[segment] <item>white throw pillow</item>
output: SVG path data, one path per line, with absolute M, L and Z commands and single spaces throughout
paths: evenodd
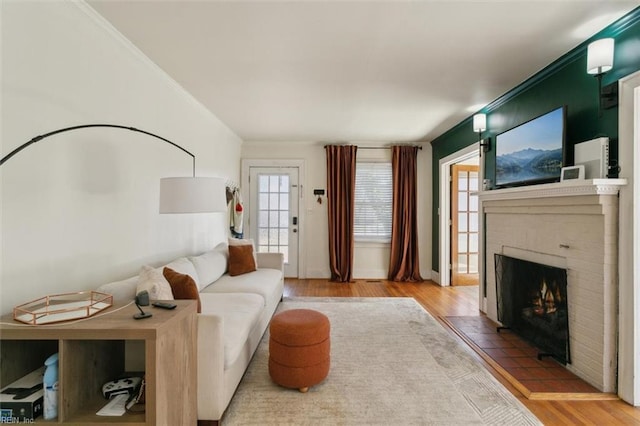
M 144 265 L 141 269 L 138 279 L 136 291 L 136 295 L 145 290 L 148 292 L 150 300 L 172 300 L 174 299 L 170 284 L 163 275 L 162 272 L 154 268 Z
M 221 243 L 213 249 L 198 256 L 190 257 L 188 258 L 193 264 L 199 279 L 195 282 L 198 286 L 199 290 L 201 290 L 217 280 L 226 272 L 227 268 L 228 249 L 226 243 Z
M 114 302 L 129 302 L 135 299 L 136 289 L 138 278 L 138 276 L 134 276 L 124 280 L 107 283 L 100 286 L 97 291 L 113 295 Z

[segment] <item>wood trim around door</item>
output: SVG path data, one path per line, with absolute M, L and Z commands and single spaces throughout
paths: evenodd
M 476 272 L 469 272 L 469 268 L 461 270 L 458 258 L 459 252 L 459 243 L 458 236 L 460 227 L 459 218 L 459 178 L 460 172 L 476 172 L 479 180 L 479 166 L 473 165 L 457 165 L 455 164 L 451 166 L 451 174 L 452 178 L 451 185 L 451 225 L 450 229 L 451 235 L 451 285 L 478 285 L 479 281 L 478 265 L 474 268 Z M 470 252 L 469 249 L 470 242 L 468 236 L 473 233 L 467 228 L 466 234 L 467 238 L 466 247 L 467 265 L 471 255 L 475 255 L 478 263 L 479 261 L 479 251 Z M 469 192 L 476 191 L 478 189 L 471 190 L 468 189 L 463 191 L 468 194 Z M 467 211 L 469 211 L 469 197 L 467 196 Z M 467 189 L 468 187 L 469 179 L 467 179 Z M 476 230 L 475 234 L 480 234 Z

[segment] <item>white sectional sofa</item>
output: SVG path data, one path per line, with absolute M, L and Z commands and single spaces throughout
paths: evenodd
M 161 272 L 165 266 L 177 272 L 191 276 L 198 286 L 202 312 L 198 316 L 198 362 L 197 405 L 199 424 L 220 420 L 234 393 L 283 295 L 284 286 L 283 255 L 279 253 L 255 253 L 258 270 L 231 277 L 227 272 L 228 247 L 226 243 L 222 243 L 215 248 L 201 255 L 177 259 L 156 269 Z M 97 290 L 114 295 L 114 302 L 128 302 L 134 300 L 140 279 L 136 276 L 128 279 L 103 285 Z

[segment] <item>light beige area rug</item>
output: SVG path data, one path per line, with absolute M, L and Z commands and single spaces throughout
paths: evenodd
M 277 386 L 271 382 L 268 372 L 268 331 L 264 337 L 222 421 L 223 425 L 489 425 L 537 425 L 542 424 L 478 362 L 461 343 L 446 330 L 412 298 L 285 298 L 278 310 L 301 308 L 314 309 L 327 315 L 331 322 L 331 370 L 324 382 L 311 388 L 307 394 Z

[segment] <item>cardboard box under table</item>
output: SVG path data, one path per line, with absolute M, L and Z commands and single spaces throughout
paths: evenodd
M 44 366 L 11 383 L 0 390 L 0 423 L 6 423 L 29 422 L 43 414 L 43 397 L 44 393 L 42 387 L 44 370 Z M 33 389 L 39 385 L 40 389 Z

